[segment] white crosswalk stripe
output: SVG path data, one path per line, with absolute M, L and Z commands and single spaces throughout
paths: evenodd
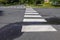
M 42 17 L 39 15 L 24 15 L 24 17 Z
M 27 14 L 40 14 L 38 13 L 24 13 Z
M 30 13 L 37 12 L 31 8 L 26 8 L 26 12 L 32 12 Z
M 22 30 L 20 31 L 25 32 L 45 32 L 54 31 L 58 31 L 51 25 L 39 25 L 35 24 L 37 25 L 31 24 L 33 25 L 29 24 L 31 25 L 22 25 Z M 27 23 L 32 22 L 48 22 L 43 18 L 44 19 L 40 19 L 38 17 L 42 18 L 41 17 L 43 16 L 39 15 L 39 13 L 38 13 L 34 10 L 31 8 L 26 8 L 26 11 L 24 17 L 23 22 L 29 22 Z M 29 18 L 30 16 L 30 20 Z M 37 17 L 38 19 L 36 19 Z M 26 20 L 26 18 L 27 18 L 27 19 Z M 34 18 L 34 19 L 33 20 L 33 18 Z
M 51 31 L 56 31 L 56 29 L 55 29 L 50 25 L 23 25 L 22 33 L 23 32 L 40 32 Z
M 24 19 L 23 22 L 48 22 L 44 19 Z

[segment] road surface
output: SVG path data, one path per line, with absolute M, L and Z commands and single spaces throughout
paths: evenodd
M 55 21 L 53 23 L 51 23 L 52 22 L 50 18 L 52 18 L 52 17 L 54 18 L 55 17 L 57 18 L 58 17 L 59 18 L 59 15 L 60 15 L 59 13 L 60 13 L 60 11 L 59 11 L 60 9 L 57 8 L 57 9 L 42 9 L 42 8 L 40 9 L 39 8 L 35 8 L 33 9 L 33 8 L 2 8 L 0 10 L 2 14 L 2 15 L 0 15 L 0 40 L 60 40 L 60 26 L 59 23 L 55 23 Z M 50 14 L 50 13 L 52 13 Z M 55 19 L 55 20 L 57 20 Z M 25 9 L 26 9 L 26 10 Z M 58 22 L 59 22 L 59 21 Z

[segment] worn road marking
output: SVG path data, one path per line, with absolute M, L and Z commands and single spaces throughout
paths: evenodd
M 52 31 L 58 31 L 50 25 L 23 25 L 22 30 L 22 32 L 41 32 Z

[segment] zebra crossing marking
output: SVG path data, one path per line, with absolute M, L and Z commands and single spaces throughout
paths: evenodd
M 48 22 L 44 19 L 24 19 L 23 22 Z
M 26 11 L 26 14 L 28 12 L 32 12 L 32 13 L 37 11 Z
M 23 25 L 22 33 L 23 32 L 40 32 L 51 31 L 55 31 L 57 30 L 50 25 Z
M 38 13 L 24 13 L 27 14 L 40 14 Z
M 42 17 L 39 15 L 24 15 L 24 17 Z
M 50 32 L 50 31 L 57 31 L 54 27 L 52 27 L 52 25 L 37 25 L 37 24 L 36 25 L 33 24 L 32 25 L 22 25 L 22 30 L 21 30 L 22 32 Z M 39 15 L 40 14 L 35 11 L 35 10 L 32 9 L 32 8 L 26 8 L 26 11 L 24 16 L 23 22 L 48 22 L 45 19 L 41 19 L 43 17 Z M 27 12 L 29 12 L 28 14 Z M 38 18 L 37 20 L 36 18 Z M 36 15 L 35 15 L 36 12 Z M 40 19 L 39 19 L 40 16 Z M 35 12 L 35 13 L 34 12 Z M 34 13 L 34 14 L 33 13 Z M 32 14 L 33 14 L 33 15 Z M 37 14 L 38 14 L 38 15 Z M 30 18 L 29 17 L 30 17 Z M 34 18 L 34 19 L 33 19 Z
M 36 11 L 31 8 L 26 8 L 26 12 L 38 12 Z

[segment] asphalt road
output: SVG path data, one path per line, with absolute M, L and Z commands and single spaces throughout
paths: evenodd
M 13 6 L 11 6 L 12 8 L 9 7 L 9 8 L 6 7 L 4 8 L 4 7 L 0 7 L 0 40 L 13 40 L 13 38 L 20 36 L 22 33 L 21 33 L 21 28 L 22 28 L 21 22 L 22 22 L 23 18 L 24 18 L 25 9 L 23 5 L 20 6 L 17 6 L 17 7 L 19 7 L 19 8 L 14 8 Z M 17 33 L 18 35 L 16 35 Z M 16 7 L 16 6 L 15 7 Z M 20 33 L 20 34 L 19 33 Z M 13 36 L 12 36 L 13 35 Z
M 41 14 L 39 15 L 42 15 L 44 17 L 60 17 L 60 8 L 33 8 L 39 13 Z
M 60 19 L 59 19 L 59 16 L 60 16 L 59 12 L 60 13 L 60 9 L 42 9 L 42 8 L 40 9 L 38 8 L 33 9 L 36 10 L 38 13 L 40 13 L 40 15 L 42 15 L 42 17 L 48 21 L 48 23 L 50 23 L 50 25 L 52 25 L 57 31 L 54 32 L 52 31 L 52 32 L 24 32 L 22 35 L 23 35 L 13 40 L 60 40 Z M 58 17 L 57 19 L 56 17 Z M 56 24 L 55 22 L 57 22 Z M 50 14 L 51 13 L 51 14 Z M 55 20 L 56 20 L 56 21 Z M 57 21 L 58 21 L 58 22 Z M 52 23 L 51 23 L 52 22 Z M 58 23 L 59 22 L 59 23 Z
M 0 10 L 2 14 L 0 16 L 0 40 L 60 40 L 60 25 L 56 25 L 59 23 L 56 24 L 52 23 L 54 24 L 50 24 L 58 31 L 52 32 L 23 32 L 25 33 L 21 32 L 22 24 L 21 23 L 24 18 L 25 9 L 24 8 L 18 9 L 20 8 L 16 9 L 18 8 L 14 9 L 16 8 L 1 8 Z M 55 17 L 59 17 L 60 16 L 59 12 L 60 14 L 60 9 L 45 9 L 39 8 L 41 9 L 38 8 L 33 9 L 36 10 L 39 14 L 40 12 L 40 16 L 41 14 L 43 18 L 44 18 L 48 21 L 51 22 L 51 20 L 50 18 L 53 17 L 54 18 Z M 53 21 L 55 22 L 54 19 Z M 57 13 L 57 14 L 56 15 L 56 13 Z M 59 21 L 58 20 L 58 22 L 59 22 Z M 50 20 L 50 21 L 49 21 L 49 20 Z
M 2 26 L 6 24 L 18 22 L 22 22 L 25 11 L 25 8 L 23 7 L 21 8 L 0 8 L 0 26 Z M 13 6 L 12 5 L 12 7 L 13 7 Z M 19 7 L 20 7 L 20 6 L 19 5 Z

